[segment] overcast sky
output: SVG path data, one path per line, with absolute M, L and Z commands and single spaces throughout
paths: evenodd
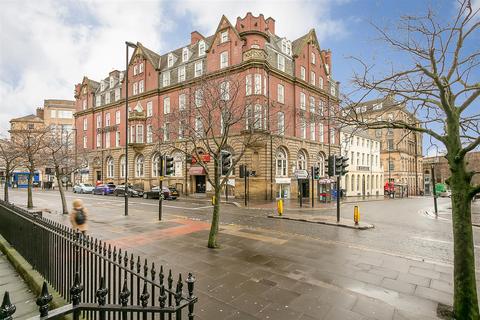
M 315 28 L 322 48 L 333 50 L 333 76 L 347 88 L 354 65 L 349 56 L 367 57 L 380 62 L 388 60 L 383 54 L 383 49 L 376 40 L 377 35 L 370 23 L 387 27 L 401 15 L 423 13 L 430 4 L 443 16 L 448 17 L 455 13 L 455 0 L 422 1 L 412 0 L 397 1 L 383 0 L 330 0 L 302 1 L 271 0 L 257 1 L 202 1 L 106 0 L 100 1 L 34 0 L 0 0 L 0 134 L 9 129 L 8 119 L 33 113 L 38 106 L 42 106 L 44 99 L 56 98 L 73 100 L 74 84 L 81 82 L 84 75 L 96 80 L 106 77 L 109 71 L 116 69 L 123 70 L 125 62 L 124 51 L 124 40 L 142 42 L 145 46 L 161 54 L 189 43 L 191 31 L 196 30 L 208 36 L 216 29 L 222 14 L 226 15 L 234 25 L 237 16 L 243 16 L 250 10 L 255 16 L 262 12 L 266 18 L 270 16 L 276 20 L 276 33 L 294 40 L 304 34 L 311 28 Z M 480 0 L 474 0 L 474 7 L 480 7 Z

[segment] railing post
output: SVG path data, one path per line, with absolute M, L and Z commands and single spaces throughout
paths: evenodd
M 195 296 L 193 295 L 194 285 L 194 284 L 196 280 L 192 273 L 189 273 L 187 278 L 186 280 L 188 292 L 188 296 L 189 302 L 188 308 L 189 312 L 188 317 L 189 320 L 194 320 L 194 310 Z
M 147 281 L 145 281 L 144 284 L 143 290 L 141 296 L 140 294 L 140 299 L 142 307 L 146 308 L 148 304 L 148 301 L 150 297 L 150 295 L 148 292 L 147 285 Z M 143 312 L 143 319 L 146 320 L 147 318 L 147 311 Z
M 0 318 L 4 320 L 11 320 L 13 319 L 12 315 L 14 314 L 16 310 L 16 306 L 15 305 L 11 303 L 8 290 L 4 294 L 2 304 L 0 308 Z
M 97 288 L 96 295 L 96 300 L 99 305 L 100 306 L 104 306 L 106 303 L 106 297 L 108 293 L 108 290 L 105 285 L 105 278 L 103 277 L 101 277 L 100 282 L 100 286 L 98 290 Z M 106 318 L 106 312 L 105 310 L 101 310 L 100 313 L 100 320 L 105 320 Z
M 79 274 L 80 273 L 76 272 L 74 278 L 74 283 L 70 291 L 73 306 L 76 307 L 80 302 L 81 298 L 81 294 L 83 290 L 83 285 L 80 284 L 80 279 Z M 74 310 L 74 320 L 78 320 L 80 315 L 80 311 L 76 310 Z
M 181 274 L 179 274 L 179 276 L 176 288 L 175 297 L 175 302 L 176 306 L 178 309 L 176 312 L 176 320 L 181 320 L 182 316 L 182 311 L 179 307 L 180 303 L 182 299 L 182 295 L 183 283 Z
M 36 300 L 36 304 L 39 306 L 40 316 L 41 317 L 46 317 L 48 314 L 49 308 L 49 304 L 52 300 L 53 298 L 51 294 L 49 294 L 47 284 L 44 280 L 43 284 L 41 294 Z
M 127 285 L 127 276 L 125 275 L 123 287 L 122 291 L 121 291 L 119 296 L 120 298 L 120 302 L 122 306 L 123 307 L 127 307 L 129 296 L 130 298 L 131 292 L 128 290 Z M 127 320 L 127 311 L 122 311 L 122 318 L 123 320 Z
M 166 292 L 165 291 L 165 287 L 162 281 L 162 283 L 160 286 L 160 294 L 159 298 L 160 308 L 163 309 L 164 309 L 166 304 L 167 298 Z M 160 314 L 160 319 L 163 320 L 165 319 L 165 312 L 162 311 Z M 161 278 L 162 280 L 163 278 L 163 274 Z

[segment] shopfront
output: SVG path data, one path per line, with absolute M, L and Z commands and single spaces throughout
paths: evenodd
M 189 176 L 191 177 L 193 186 L 193 192 L 196 193 L 206 193 L 206 173 L 204 168 L 200 166 L 191 166 L 189 170 Z
M 290 192 L 291 178 L 281 177 L 283 178 L 275 178 L 276 190 L 276 197 L 279 198 L 288 199 L 290 196 Z

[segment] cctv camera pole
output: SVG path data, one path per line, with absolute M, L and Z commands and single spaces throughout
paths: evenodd
M 312 209 L 314 206 L 314 200 L 315 196 L 314 187 L 314 168 L 315 167 L 311 166 L 311 178 L 312 194 L 311 202 L 312 204 Z
M 337 178 L 337 211 L 337 223 L 341 222 L 340 221 L 340 185 L 341 175 L 338 175 Z
M 163 193 L 163 182 L 164 176 L 165 170 L 166 172 L 164 165 L 165 167 L 166 160 L 165 162 L 164 156 L 160 156 L 160 173 L 159 192 L 159 204 L 158 213 L 159 221 L 163 220 L 162 219 L 162 215 Z

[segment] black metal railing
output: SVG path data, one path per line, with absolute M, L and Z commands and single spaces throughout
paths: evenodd
M 188 318 L 193 320 L 193 308 L 198 299 L 193 295 L 194 277 L 191 273 L 186 280 L 189 294 L 183 294 L 183 283 L 181 273 L 175 282 L 171 268 L 166 275 L 162 266 L 157 270 L 154 263 L 149 264 L 147 258 L 143 260 L 116 247 L 101 241 L 91 236 L 84 236 L 61 224 L 42 217 L 37 213 L 33 213 L 0 200 L 0 233 L 45 279 L 65 299 L 71 303 L 72 310 L 57 311 L 63 314 L 81 312 L 84 318 L 92 319 L 105 317 L 109 319 L 125 319 L 125 315 L 130 319 L 156 319 L 159 314 L 161 319 L 182 319 L 182 310 L 188 307 Z M 81 290 L 77 287 L 82 283 Z

